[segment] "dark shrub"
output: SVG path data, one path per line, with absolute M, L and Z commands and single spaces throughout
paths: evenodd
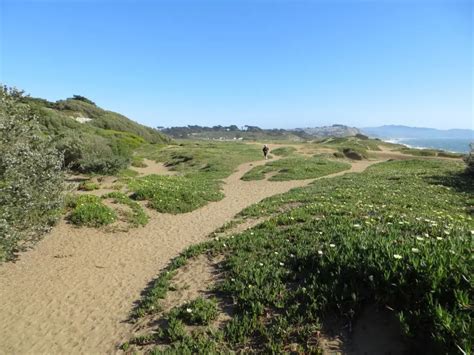
M 35 115 L 29 106 L 23 102 L 21 93 L 15 90 L 4 87 L 0 89 L 0 260 L 12 259 L 16 251 L 23 249 L 37 239 L 52 226 L 59 216 L 62 204 L 63 176 L 61 169 L 63 162 L 62 156 L 53 145 L 50 139 L 41 134 Z

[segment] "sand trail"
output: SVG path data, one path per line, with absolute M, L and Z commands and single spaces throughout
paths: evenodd
M 306 180 L 279 182 L 259 181 L 244 182 L 239 178 L 254 166 L 266 163 L 262 162 L 246 163 L 239 166 L 236 172 L 226 179 L 223 187 L 225 198 L 218 202 L 211 203 L 193 212 L 178 215 L 162 214 L 149 210 L 150 222 L 143 228 L 132 229 L 127 232 L 107 233 L 101 230 L 86 228 L 75 228 L 62 221 L 32 250 L 21 254 L 17 262 L 0 264 L 0 354 L 93 354 L 116 353 L 118 344 L 130 338 L 133 326 L 126 321 L 135 301 L 140 300 L 140 294 L 147 285 L 168 262 L 187 246 L 204 240 L 209 234 L 229 220 L 242 209 L 267 197 L 306 185 L 314 180 Z M 351 172 L 360 172 L 377 161 L 355 161 L 351 169 L 324 177 L 331 177 Z

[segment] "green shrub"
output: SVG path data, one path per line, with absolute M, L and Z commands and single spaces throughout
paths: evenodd
M 466 167 L 466 173 L 468 173 L 470 175 L 474 176 L 474 143 L 472 144 L 471 145 L 471 150 L 469 154 L 464 159 L 465 162 L 467 166 Z
M 108 207 L 103 204 L 100 197 L 92 195 L 80 195 L 69 202 L 69 207 L 74 207 L 69 217 L 70 221 L 74 224 L 81 226 L 98 227 L 112 223 L 118 218 L 114 210 Z
M 51 140 L 41 134 L 36 116 L 30 107 L 22 101 L 22 93 L 15 90 L 4 87 L 0 89 L 0 260 L 12 259 L 15 252 L 28 246 L 51 228 L 60 215 L 64 179 L 61 169 L 63 157 L 55 148 Z
M 111 141 L 103 137 L 98 135 L 82 133 L 83 134 L 65 134 L 57 140 L 57 149 L 64 153 L 65 158 L 64 162 L 66 168 L 83 173 L 90 173 L 113 174 L 127 167 L 130 161 L 131 151 L 125 149 L 120 152 L 114 152 L 111 146 Z

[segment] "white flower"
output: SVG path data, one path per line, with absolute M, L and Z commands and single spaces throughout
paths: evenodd
M 265 265 L 264 264 L 260 262 L 259 265 L 261 266 Z
M 323 255 L 323 252 L 320 250 L 318 250 L 318 254 L 321 255 Z
M 474 230 L 472 230 L 470 231 L 471 235 L 474 235 Z
M 444 239 L 441 237 L 436 237 L 436 239 L 441 241 L 442 240 Z
M 334 244 L 329 244 L 329 245 L 331 248 L 335 248 L 337 246 Z
M 191 308 L 187 308 L 186 311 L 188 313 L 192 313 L 192 309 Z
M 419 249 L 417 248 L 411 248 L 411 251 L 415 253 L 419 253 Z
M 355 228 L 359 228 L 362 226 L 359 224 L 354 224 L 353 227 Z
M 425 236 L 423 237 L 429 238 L 429 234 L 427 233 L 422 234 Z
M 416 239 L 420 241 L 424 241 L 424 238 L 417 236 Z
M 284 263 L 282 262 L 279 263 L 280 266 L 284 266 Z
M 293 258 L 296 256 L 294 254 L 290 254 L 290 257 Z
M 402 256 L 398 254 L 395 254 L 392 256 L 396 259 L 402 259 Z
M 373 275 L 369 275 L 369 277 L 368 277 L 370 281 L 373 281 L 374 280 L 374 276 Z
M 275 251 L 274 254 L 277 255 L 278 255 L 278 252 Z

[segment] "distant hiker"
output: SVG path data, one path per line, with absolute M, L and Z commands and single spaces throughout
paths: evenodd
M 266 144 L 263 146 L 263 150 L 264 158 L 267 159 L 268 159 L 267 154 L 268 156 L 269 148 Z

